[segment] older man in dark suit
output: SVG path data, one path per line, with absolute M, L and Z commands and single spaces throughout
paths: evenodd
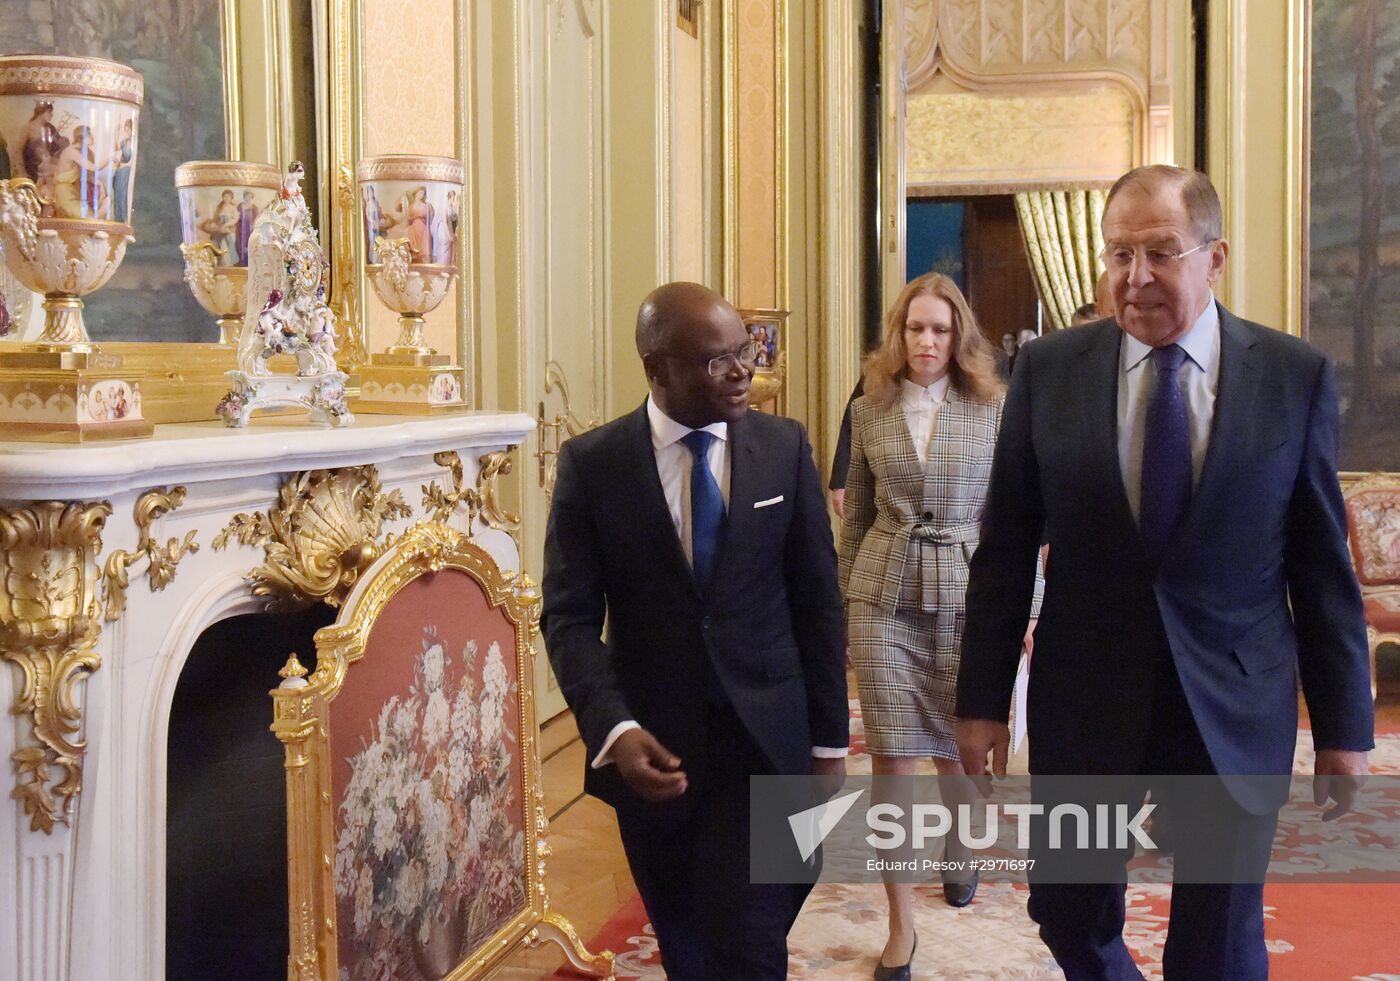
M 786 977 L 786 935 L 810 887 L 749 882 L 749 776 L 765 774 L 843 774 L 849 726 L 844 671 L 844 635 L 833 542 L 810 446 L 797 422 L 750 411 L 747 402 L 757 350 L 733 306 L 702 285 L 675 282 L 657 289 L 641 304 L 636 340 L 652 393 L 644 405 L 623 417 L 563 444 L 545 546 L 543 631 L 555 670 L 589 752 L 585 789 L 614 806 L 627 858 L 656 931 L 666 972 L 672 979 L 780 979 Z
M 1226 262 L 1219 199 L 1205 175 L 1157 165 L 1125 174 L 1111 190 L 1103 219 L 1104 253 L 1116 318 L 1050 336 L 1023 348 L 1005 405 L 980 546 L 971 564 L 958 702 L 960 750 L 969 773 L 1005 772 L 1007 709 L 1042 541 L 1050 546 L 1028 701 L 1031 773 L 1038 789 L 1048 774 L 1144 775 L 1138 786 L 1169 806 L 1176 831 L 1177 871 L 1164 963 L 1167 979 L 1266 979 L 1260 874 L 1282 801 L 1279 780 L 1231 780 L 1229 775 L 1283 775 L 1292 769 L 1297 727 L 1297 684 L 1300 677 L 1316 743 L 1316 800 L 1337 802 L 1325 818 L 1349 808 L 1373 742 L 1367 649 L 1359 591 L 1349 560 L 1336 466 L 1338 419 L 1333 370 L 1323 355 L 1297 339 L 1237 318 L 1215 301 L 1211 287 Z M 1049 947 L 1071 980 L 1141 978 L 1122 940 L 1124 894 L 1121 853 L 1106 886 L 1032 880 L 1030 911 Z M 1163 775 L 1223 775 L 1213 809 L 1181 806 Z M 1237 877 L 1224 865 L 1202 868 L 1201 855 L 1230 858 L 1253 872 Z

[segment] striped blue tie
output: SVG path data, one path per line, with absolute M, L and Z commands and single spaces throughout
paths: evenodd
M 712 573 L 717 555 L 725 513 L 721 492 L 708 464 L 708 451 L 716 436 L 700 429 L 687 434 L 682 440 L 693 455 L 690 486 L 692 562 L 696 580 L 703 588 L 708 582 Z
M 1160 561 L 1177 526 L 1187 510 L 1192 494 L 1192 472 L 1189 421 L 1185 396 L 1178 382 L 1178 371 L 1184 362 L 1187 353 L 1176 344 L 1154 350 L 1151 355 L 1157 375 L 1146 413 L 1141 471 L 1139 527 L 1149 558 L 1154 562 Z

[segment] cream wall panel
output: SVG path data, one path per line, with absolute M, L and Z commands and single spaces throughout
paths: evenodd
M 456 57 L 456 12 L 454 0 L 362 0 L 363 44 L 363 143 L 365 156 L 389 153 L 419 153 L 455 156 L 457 106 L 454 86 Z M 428 316 L 424 336 L 436 350 L 458 355 L 456 282 L 438 309 Z M 382 351 L 398 337 L 397 317 L 372 294 L 362 298 L 370 352 Z
M 608 388 L 605 416 L 611 418 L 639 405 L 648 390 L 635 349 L 634 330 L 637 308 L 644 295 L 672 277 L 669 188 L 671 151 L 667 83 L 668 45 L 674 13 L 671 0 L 634 0 L 622 8 L 610 9 L 605 37 L 605 211 L 607 226 L 606 311 L 610 328 L 607 343 Z
M 780 222 L 784 202 L 780 185 L 782 160 L 778 153 L 782 126 L 778 68 L 780 57 L 787 58 L 779 32 L 786 14 L 786 0 L 739 0 L 731 6 L 735 23 L 734 65 L 729 67 L 735 123 L 731 159 L 733 170 L 737 226 L 731 244 L 737 278 L 730 291 L 732 301 L 747 307 L 785 308 L 784 283 L 780 282 L 783 243 Z
M 1298 224 L 1303 190 L 1296 160 L 1299 120 L 1290 118 L 1288 94 L 1300 70 L 1290 63 L 1290 22 L 1302 8 L 1300 0 L 1219 0 L 1211 5 L 1209 77 L 1214 81 L 1210 97 L 1209 170 L 1225 205 L 1225 233 L 1231 248 L 1224 281 L 1216 292 L 1236 314 L 1295 334 L 1300 330 Z
M 671 248 L 674 278 L 704 283 L 707 277 L 707 234 L 705 212 L 706 141 L 710 134 L 706 119 L 704 48 L 702 41 L 673 26 L 670 33 L 673 78 L 670 86 L 672 110 L 670 169 L 675 206 L 671 223 Z

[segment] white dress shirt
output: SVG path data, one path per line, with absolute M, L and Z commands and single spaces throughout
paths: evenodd
M 656 465 L 667 506 L 687 560 L 693 564 L 690 497 L 690 481 L 694 458 L 692 451 L 681 441 L 693 430 L 668 417 L 649 395 L 646 405 Z M 707 462 L 719 488 L 727 513 L 730 493 L 730 449 L 727 423 L 719 422 L 702 428 L 715 436 L 707 452 Z M 625 720 L 613 726 L 591 767 L 598 768 L 611 763 L 610 751 L 618 736 L 631 729 L 641 728 L 635 720 Z M 847 748 L 813 747 L 813 756 L 833 758 L 847 756 Z
M 946 399 L 950 381 L 949 375 L 945 373 L 941 378 L 926 387 L 905 378 L 901 379 L 900 398 L 904 416 L 920 464 L 927 465 L 928 449 L 933 433 L 937 412 Z
M 1221 348 L 1219 315 L 1213 294 L 1209 294 L 1206 306 L 1190 329 L 1177 343 L 1187 354 L 1176 374 L 1186 400 L 1189 423 L 1193 486 L 1199 482 L 1208 446 L 1218 386 Z M 1152 348 L 1124 332 L 1121 339 L 1117 413 L 1118 429 L 1118 455 L 1126 493 L 1134 518 L 1140 518 L 1141 476 L 1146 413 L 1158 375 L 1150 360 Z

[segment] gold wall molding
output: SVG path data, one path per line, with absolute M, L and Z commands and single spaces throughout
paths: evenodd
M 863 348 L 861 333 L 861 262 L 862 232 L 869 217 L 861 213 L 862 141 L 862 59 L 859 41 L 861 11 L 853 0 L 822 4 L 821 98 L 820 197 L 822 208 L 820 228 L 822 299 L 822 377 L 818 390 L 822 398 L 820 423 L 813 419 L 810 429 L 818 429 L 824 459 L 837 441 L 845 406 L 842 396 L 851 390 L 858 376 Z
M 444 451 L 434 454 L 434 463 L 449 469 L 451 489 L 446 491 L 438 482 L 423 485 L 423 505 L 434 521 L 445 522 L 461 507 L 465 507 L 468 515 L 467 535 L 473 538 L 478 519 L 487 528 L 505 531 L 515 540 L 521 524 L 519 515 L 508 510 L 500 503 L 498 479 L 510 475 L 513 469 L 512 454 L 517 447 L 511 446 L 503 450 L 484 453 L 478 458 L 478 470 L 474 487 L 465 487 L 464 469 L 459 454 L 454 451 Z
M 125 611 L 127 590 L 133 564 L 145 559 L 145 571 L 151 593 L 163 590 L 174 578 L 179 564 L 185 555 L 197 552 L 196 530 L 189 530 L 183 540 L 172 536 L 163 546 L 151 537 L 151 527 L 156 520 L 180 507 L 184 502 L 187 491 L 184 486 L 161 488 L 141 494 L 133 508 L 134 522 L 140 534 L 135 551 L 116 550 L 109 555 L 104 566 L 103 587 L 104 622 L 117 621 Z
M 345 366 L 357 366 L 368 362 L 367 339 L 363 300 L 367 291 L 361 260 L 363 245 L 356 195 L 355 169 L 363 152 L 363 125 L 362 6 L 361 0 L 330 0 L 327 23 L 330 88 L 325 99 L 317 100 L 329 110 L 329 158 L 319 161 L 328 179 L 327 185 L 331 204 L 327 225 L 333 259 L 330 303 L 343 330 L 340 359 Z
M 11 712 L 28 716 L 37 745 L 23 746 L 11 754 L 17 780 L 12 795 L 30 818 L 30 829 L 52 833 L 55 823 L 69 823 L 74 800 L 82 789 L 82 762 L 87 742 L 78 736 L 82 719 L 76 683 L 98 669 L 101 659 L 95 648 L 100 629 L 97 583 L 102 530 L 111 511 L 110 504 L 45 501 L 14 510 L 0 508 L 0 656 L 20 668 L 22 681 Z
M 213 540 L 213 549 L 221 550 L 234 540 L 245 546 L 262 546 L 265 561 L 247 575 L 255 595 L 268 597 L 269 608 L 288 608 L 321 601 L 336 607 L 382 550 L 380 535 L 386 520 L 411 516 L 411 509 L 398 489 L 384 493 L 375 466 L 366 465 L 328 470 L 303 471 L 289 475 L 282 484 L 277 506 L 265 512 L 237 513 Z

